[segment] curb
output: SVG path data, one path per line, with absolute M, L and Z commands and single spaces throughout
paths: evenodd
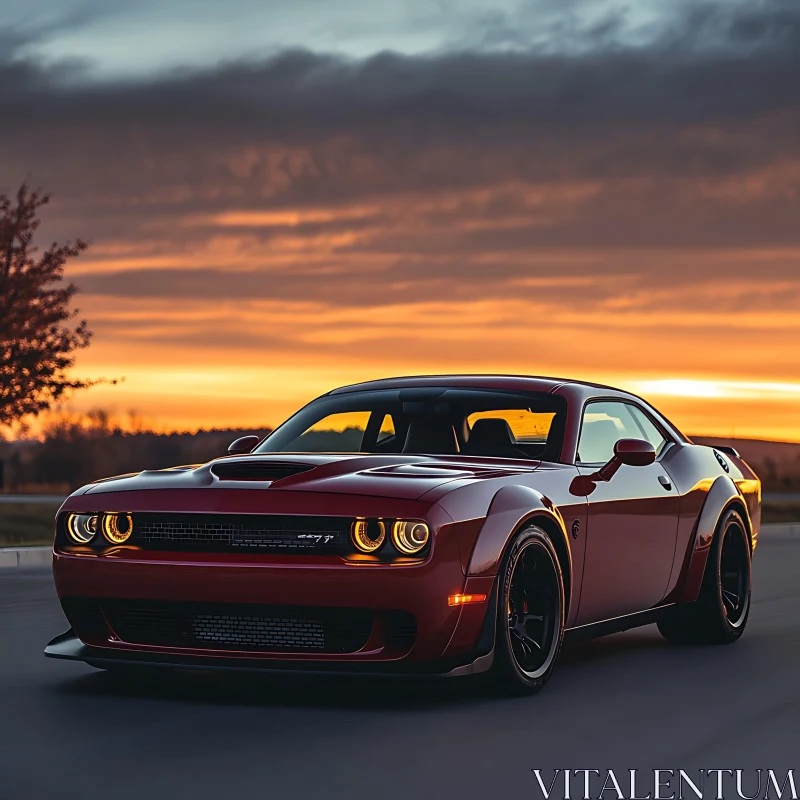
M 50 566 L 52 559 L 52 547 L 22 547 L 20 548 L 0 548 L 0 568 L 39 567 L 43 567 Z

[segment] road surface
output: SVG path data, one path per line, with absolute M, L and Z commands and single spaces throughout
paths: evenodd
M 48 638 L 66 628 L 46 570 L 0 572 L 0 799 L 152 800 L 186 798 L 458 798 L 542 798 L 531 769 L 574 769 L 626 770 L 687 769 L 747 769 L 800 770 L 800 685 L 797 662 L 800 657 L 800 537 L 763 535 L 755 560 L 753 608 L 746 636 L 733 647 L 683 648 L 667 645 L 653 626 L 566 649 L 557 673 L 541 695 L 519 699 L 497 698 L 464 683 L 406 684 L 344 680 L 251 680 L 198 676 L 138 689 L 119 688 L 103 673 L 82 665 L 44 659 L 42 649 Z M 575 778 L 572 798 L 583 796 Z M 704 797 L 716 796 L 708 783 Z

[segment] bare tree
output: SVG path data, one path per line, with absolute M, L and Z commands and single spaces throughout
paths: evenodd
M 64 266 L 69 259 L 77 256 L 88 246 L 82 240 L 61 245 L 53 243 L 41 254 L 32 243 L 40 223 L 38 212 L 49 200 L 49 196 L 22 184 L 15 198 L 0 193 L 0 425 L 6 425 L 26 415 L 36 415 L 72 391 L 92 386 L 96 381 L 75 379 L 67 374 L 74 364 L 76 351 L 88 346 L 91 336 L 85 320 L 74 321 L 78 313 L 71 305 L 77 287 L 63 282 Z

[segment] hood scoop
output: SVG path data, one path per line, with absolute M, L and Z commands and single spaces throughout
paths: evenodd
M 474 472 L 455 465 L 446 465 L 419 463 L 413 463 L 388 466 L 367 470 L 372 475 L 386 475 L 396 477 L 427 478 L 447 478 L 470 477 L 474 476 Z
M 366 470 L 370 475 L 381 475 L 394 477 L 455 479 L 462 478 L 479 478 L 523 472 L 529 472 L 531 468 L 523 468 L 512 466 L 465 464 L 455 464 L 443 462 L 418 462 L 416 463 L 394 465 Z
M 209 470 L 221 480 L 254 481 L 275 481 L 314 469 L 316 465 L 312 464 L 285 462 L 279 461 L 221 461 L 214 464 Z

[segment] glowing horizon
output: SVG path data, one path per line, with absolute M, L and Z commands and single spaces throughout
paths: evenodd
M 161 433 L 233 428 L 274 428 L 305 403 L 336 386 L 400 374 L 379 374 L 371 370 L 323 371 L 313 380 L 303 377 L 304 370 L 289 368 L 270 373 L 244 368 L 201 371 L 170 368 L 138 370 L 119 386 L 101 386 L 77 396 L 63 407 L 30 422 L 30 432 L 37 436 L 46 424 L 61 413 L 78 418 L 98 409 L 110 413 L 113 423 L 125 430 L 146 430 Z M 773 382 L 708 380 L 675 378 L 642 380 L 621 375 L 613 379 L 595 373 L 582 379 L 609 384 L 642 396 L 673 421 L 687 435 L 800 442 L 800 421 L 796 425 L 786 424 L 794 414 L 800 384 L 777 384 Z M 748 422 L 750 415 L 766 410 L 778 421 L 776 426 L 758 422 Z M 273 392 L 272 396 L 254 387 L 253 383 L 292 386 L 292 391 Z M 235 386 L 249 384 L 251 388 L 232 397 L 229 388 L 232 381 Z M 450 374 L 440 370 L 401 373 L 406 374 Z M 136 389 L 130 392 L 120 392 L 131 378 Z M 141 391 L 141 386 L 150 383 L 157 388 Z M 155 406 L 161 413 L 147 413 Z M 494 374 L 478 370 L 471 374 Z M 340 382 L 333 379 L 337 376 L 345 376 Z M 507 371 L 499 374 L 523 374 Z
M 122 302 L 107 293 L 79 295 L 80 304 L 96 334 L 91 348 L 79 355 L 75 375 L 91 378 L 125 378 L 117 386 L 100 386 L 75 396 L 66 407 L 79 415 L 98 407 L 124 419 L 131 411 L 158 430 L 275 426 L 310 399 L 341 385 L 396 375 L 467 373 L 552 375 L 614 385 L 644 396 L 688 434 L 800 441 L 800 383 L 793 374 L 793 355 L 800 340 L 800 317 L 792 306 L 800 281 L 785 281 L 771 288 L 753 277 L 650 288 L 631 271 L 603 276 L 605 267 L 642 256 L 597 250 L 582 257 L 591 259 L 592 274 L 563 274 L 563 263 L 582 265 L 580 253 L 562 249 L 532 255 L 551 267 L 552 275 L 490 279 L 482 275 L 465 297 L 435 291 L 429 298 L 413 298 L 425 281 L 382 283 L 382 272 L 362 271 L 357 260 L 348 269 L 324 248 L 312 247 L 311 264 L 338 262 L 328 280 L 356 281 L 349 293 L 338 297 L 317 293 L 309 275 L 307 298 L 144 297 Z M 371 306 L 359 296 L 381 285 L 389 289 Z M 728 262 L 725 254 L 697 252 L 697 263 Z M 97 259 L 83 275 L 116 275 Z M 731 308 L 736 308 L 736 347 L 729 346 Z M 650 262 L 673 258 L 669 252 L 655 251 L 645 255 Z M 407 302 L 390 301 L 392 292 L 410 296 Z M 225 280 L 234 283 L 241 279 L 232 271 Z M 269 256 L 280 255 L 280 247 L 273 244 Z

